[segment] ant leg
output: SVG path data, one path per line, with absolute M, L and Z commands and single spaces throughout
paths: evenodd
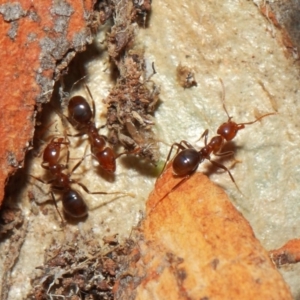
M 78 133 L 74 135 L 69 134 L 66 136 L 73 137 L 80 137 L 86 134 L 87 133 L 83 131 L 83 132 Z
M 75 82 L 74 82 L 70 91 L 70 93 L 71 93 L 75 85 L 76 85 L 88 76 L 86 75 L 82 77 Z
M 84 84 L 85 87 L 88 92 L 89 95 L 92 100 L 93 113 L 92 117 L 94 121 L 95 118 L 96 110 L 95 104 L 95 101 L 94 100 L 91 92 L 87 84 Z
M 194 149 L 194 148 L 190 143 L 185 140 L 181 140 L 179 144 L 182 146 L 182 145 L 186 147 L 186 148 L 183 148 L 186 149 L 188 148 L 189 149 Z
M 57 110 L 54 111 L 59 115 L 61 119 L 66 119 L 70 125 L 74 127 L 74 120 L 73 122 L 71 118 L 70 118 L 64 114 Z M 72 137 L 79 137 L 85 135 L 86 133 L 87 132 L 84 131 L 80 132 L 76 134 L 72 135 L 73 134 L 67 134 L 67 136 Z M 82 130 L 82 127 L 81 129 L 79 125 L 77 128 L 76 126 L 77 130 Z
M 130 151 L 126 151 L 119 154 L 114 158 L 116 159 L 125 154 L 135 154 L 140 152 L 141 150 L 141 149 L 138 145 L 136 148 Z
M 226 171 L 230 177 L 232 181 L 235 185 L 238 191 L 243 195 L 243 194 L 239 188 L 235 180 L 234 179 L 233 175 L 231 173 L 228 168 L 221 164 L 215 161 L 209 159 L 209 160 L 211 163 L 219 168 L 220 168 Z
M 58 208 L 56 200 L 54 195 L 52 191 L 50 193 L 54 204 L 59 215 L 62 221 L 62 224 L 64 224 L 64 221 L 60 212 Z
M 28 174 L 29 176 L 44 184 L 52 184 L 55 180 L 56 179 L 52 179 L 48 181 L 44 181 L 44 180 L 38 177 L 34 176 L 30 174 Z
M 66 142 L 64 142 L 65 146 L 66 144 L 68 148 L 66 149 L 68 149 L 67 154 L 67 161 L 66 165 L 68 165 L 69 159 L 69 155 L 70 155 L 69 151 L 70 141 L 68 137 L 68 136 L 72 136 L 68 134 L 66 130 L 64 131 L 65 137 Z
M 86 153 L 88 146 L 85 148 L 84 154 L 82 158 L 80 160 L 72 169 L 70 173 L 70 175 L 78 168 L 86 157 L 91 155 L 93 154 L 90 154 L 86 155 Z M 69 156 L 67 156 L 68 161 L 69 160 Z M 69 152 L 68 153 L 69 155 Z
M 68 138 L 66 134 L 65 138 L 66 142 L 62 142 L 64 141 L 60 142 L 60 141 L 58 142 L 57 143 L 61 145 L 67 145 L 65 146 L 69 147 L 70 143 L 69 139 Z M 64 165 L 66 170 L 68 167 L 70 153 L 69 148 L 66 149 L 68 149 L 67 151 L 67 155 L 66 164 Z
M 98 132 L 99 130 L 105 128 L 107 125 L 107 123 L 103 125 L 98 128 L 97 129 Z M 107 139 L 104 135 L 103 137 L 105 137 Z M 102 136 L 102 135 L 101 134 L 101 136 Z
M 50 188 L 55 189 L 62 192 L 63 190 L 64 192 L 64 187 L 60 186 L 53 186 Z
M 226 113 L 226 114 L 228 117 L 228 121 L 229 121 L 233 118 L 231 117 L 230 117 L 225 105 L 225 89 L 224 84 L 221 78 L 219 78 L 220 84 L 221 82 L 222 90 L 222 96 L 221 96 L 223 108 Z
M 41 165 L 41 167 L 47 170 L 49 170 L 49 166 L 47 164 L 49 163 L 45 162 L 42 162 Z M 30 175 L 31 176 L 35 178 L 34 176 Z
M 214 155 L 219 157 L 226 156 L 230 156 L 234 155 L 234 151 L 225 151 L 227 152 L 215 153 L 214 154 Z
M 67 170 L 68 168 L 69 160 L 70 156 L 70 152 L 68 148 L 67 154 L 65 167 L 66 167 Z
M 197 141 L 201 140 L 204 136 L 204 142 L 205 146 L 207 146 L 207 142 L 209 130 L 207 129 L 206 129 Z
M 188 179 L 191 175 L 188 175 L 186 176 L 181 180 L 167 193 L 160 199 L 159 200 L 151 209 L 148 215 L 150 215 L 153 210 L 158 206 L 158 204 L 162 202 L 164 198 L 165 198 L 176 189 Z
M 176 155 L 180 150 L 183 150 L 187 148 L 185 147 L 190 148 L 190 147 L 193 148 L 187 141 L 182 140 L 180 143 L 176 143 L 172 144 L 172 145 L 169 152 L 163 168 L 160 175 L 163 173 L 167 165 L 167 164 L 170 160 L 170 158 L 174 148 L 177 147 Z M 186 147 L 183 146 L 185 145 Z
M 44 128 L 38 128 L 35 134 L 36 135 L 35 140 L 39 141 L 39 142 L 41 145 L 46 143 L 45 138 L 43 137 L 45 132 L 49 130 L 50 132 L 50 127 L 55 124 L 56 122 L 57 124 L 57 120 L 55 120 L 44 126 L 40 126 Z M 38 150 L 33 152 L 34 157 L 40 157 L 42 153 L 42 151 Z M 46 137 L 47 140 L 55 136 L 55 134 L 52 134 Z M 56 126 L 58 124 L 54 125 Z M 56 130 L 57 132 L 57 129 Z
M 64 224 L 64 223 L 61 213 L 60 213 L 58 208 L 57 205 L 53 192 L 51 191 L 50 193 L 55 206 L 60 217 L 62 221 L 62 224 Z M 51 181 L 46 182 L 40 178 L 36 177 L 32 175 L 28 174 L 30 176 L 40 182 L 44 184 L 50 184 L 54 182 L 55 180 L 56 179 L 49 180 Z M 56 188 L 59 189 L 61 189 L 61 187 Z M 57 187 L 52 187 L 55 188 Z
M 89 194 L 107 194 L 107 195 L 111 194 L 124 195 L 132 197 L 134 197 L 134 195 L 130 193 L 116 192 L 93 192 L 89 191 L 89 189 L 83 184 L 79 182 L 73 182 L 75 183 L 81 187 L 82 187 L 85 192 Z
M 78 168 L 83 161 L 85 157 L 83 157 L 73 168 L 70 173 L 70 175 Z
M 73 174 L 75 170 L 80 166 L 83 161 L 87 156 L 91 155 L 92 154 L 85 155 L 84 153 L 84 155 L 80 160 L 72 169 L 70 173 L 71 176 L 72 172 Z M 68 156 L 67 159 L 69 159 Z M 87 147 L 86 148 L 87 150 Z M 86 153 L 86 150 L 85 151 Z
M 70 124 L 72 125 L 72 123 L 71 119 L 67 116 L 63 114 L 63 113 L 56 109 L 54 109 L 57 115 L 62 119 L 66 119 L 69 123 Z

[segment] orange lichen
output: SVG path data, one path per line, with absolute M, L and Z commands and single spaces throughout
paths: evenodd
M 1 112 L 0 135 L 1 142 L 0 149 L 0 164 L 1 168 L 0 185 L 0 204 L 4 195 L 4 187 L 9 175 L 15 172 L 18 167 L 22 165 L 26 151 L 33 136 L 35 111 L 41 102 L 47 101 L 51 95 L 55 77 L 57 77 L 62 69 L 57 65 L 57 61 L 63 62 L 68 60 L 68 50 L 78 51 L 87 41 L 82 37 L 89 35 L 85 32 L 88 21 L 84 18 L 83 1 L 77 1 L 58 3 L 51 1 L 34 1 L 25 0 L 17 2 L 0 4 L 0 40 L 1 44 L 0 55 L 2 63 L 2 69 L 0 80 L 0 92 L 1 96 L 0 107 Z M 92 10 L 92 1 L 84 1 L 87 10 Z M 80 32 L 81 36 L 77 37 Z
M 267 253 L 255 237 L 250 225 L 231 203 L 224 191 L 211 182 L 206 176 L 200 173 L 196 173 L 187 180 L 177 185 L 181 179 L 173 177 L 171 167 L 158 180 L 155 189 L 150 196 L 147 203 L 147 215 L 142 225 L 140 238 L 138 245 L 141 257 L 137 263 L 131 263 L 128 271 L 132 277 L 120 280 L 116 294 L 123 299 L 133 292 L 134 287 L 135 296 L 129 299 L 166 299 L 166 294 L 169 299 L 293 299 L 287 286 L 269 258 Z
M 278 249 L 270 251 L 270 256 L 274 263 L 279 267 L 285 264 L 291 264 L 295 263 L 300 262 L 300 239 L 293 239 L 289 241 L 284 245 Z

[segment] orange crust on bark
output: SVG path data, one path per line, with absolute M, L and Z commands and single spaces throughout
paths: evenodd
M 272 263 L 266 251 L 255 237 L 251 227 L 242 215 L 234 207 L 223 190 L 218 187 L 204 175 L 200 173 L 196 173 L 169 193 L 169 192 L 182 179 L 174 178 L 170 167 L 157 181 L 155 189 L 149 197 L 147 204 L 147 215 L 142 225 L 141 236 L 138 245 L 141 258 L 136 262 L 136 252 L 131 259 L 128 271 L 133 277 L 131 284 L 127 276 L 126 289 L 121 279 L 116 289 L 116 295 L 123 299 L 235 299 L 292 299 L 289 289 Z M 121 287 L 127 291 L 120 292 Z
M 46 102 L 51 96 L 55 70 L 57 66 L 57 62 L 66 58 L 70 49 L 76 50 L 80 38 L 77 34 L 81 34 L 86 30 L 87 22 L 85 18 L 84 9 L 91 12 L 93 5 L 93 1 L 60 1 L 60 3 L 42 0 L 37 1 L 21 0 L 17 2 L 10 2 L 0 5 L 0 41 L 1 45 L 0 54 L 2 65 L 2 71 L 0 75 L 0 109 L 1 113 L 0 132 L 0 206 L 4 196 L 4 187 L 9 176 L 22 166 L 25 154 L 33 137 L 35 121 L 35 111 L 39 106 L 41 102 Z M 60 50 L 55 56 L 56 46 L 61 46 Z M 56 6 L 61 4 L 61 9 Z
M 275 264 L 279 267 L 286 264 L 292 264 L 300 262 L 300 239 L 293 239 L 289 241 L 284 245 L 278 249 L 270 251 L 269 251 L 271 259 L 272 259 Z

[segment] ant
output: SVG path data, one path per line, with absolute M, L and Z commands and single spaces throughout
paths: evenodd
M 91 146 L 91 151 L 93 155 L 97 160 L 102 168 L 109 173 L 114 173 L 116 169 L 116 156 L 112 148 L 108 147 L 107 145 L 105 136 L 99 134 L 94 122 L 96 109 L 94 101 L 90 90 L 86 84 L 85 86 L 89 95 L 92 100 L 93 112 L 87 100 L 83 97 L 78 95 L 74 96 L 69 100 L 68 109 L 69 117 L 66 118 L 70 123 L 75 125 L 79 130 L 83 130 L 85 131 L 74 136 L 80 136 L 84 134 L 87 134 L 89 138 Z
M 225 166 L 211 159 L 211 155 L 220 156 L 228 156 L 234 154 L 233 151 L 221 152 L 223 147 L 226 142 L 233 140 L 239 131 L 245 128 L 245 126 L 253 124 L 267 116 L 273 115 L 276 113 L 268 113 L 261 116 L 250 122 L 238 123 L 232 121 L 232 117 L 229 115 L 225 105 L 225 90 L 223 80 L 219 79 L 222 86 L 222 99 L 223 107 L 228 118 L 227 122 L 224 123 L 218 128 L 216 136 L 212 137 L 208 143 L 208 129 L 205 130 L 200 139 L 204 138 L 204 147 L 197 151 L 190 143 L 183 139 L 180 143 L 173 143 L 168 155 L 162 172 L 164 171 L 170 159 L 173 149 L 177 148 L 176 154 L 172 161 L 173 175 L 184 178 L 181 181 L 173 187 L 171 191 L 173 190 L 184 181 L 188 179 L 197 169 L 200 163 L 201 163 L 206 159 L 210 161 L 214 165 L 226 171 L 237 188 L 239 190 L 232 174 Z M 160 203 L 168 194 L 159 200 Z M 157 202 L 155 206 L 157 206 Z
M 40 178 L 30 175 L 35 179 L 45 184 L 51 184 L 53 189 L 61 190 L 63 194 L 62 195 L 62 201 L 64 212 L 69 216 L 75 219 L 80 219 L 87 216 L 88 212 L 88 208 L 81 195 L 76 190 L 71 187 L 72 184 L 76 184 L 82 187 L 85 192 L 89 194 L 123 194 L 125 193 L 117 192 L 108 193 L 106 192 L 90 192 L 86 186 L 79 182 L 70 178 L 73 173 L 80 165 L 84 161 L 85 156 L 77 163 L 69 173 L 62 172 L 67 169 L 69 160 L 69 149 L 67 155 L 67 159 L 66 164 L 61 164 L 58 162 L 60 157 L 60 153 L 62 145 L 66 145 L 68 147 L 70 143 L 67 138 L 56 138 L 54 137 L 46 147 L 43 153 L 43 161 L 41 164 L 42 167 L 47 170 L 52 174 L 54 178 L 46 182 Z M 57 209 L 56 201 L 53 193 L 51 190 L 51 195 L 55 205 Z M 58 212 L 61 218 L 61 214 Z

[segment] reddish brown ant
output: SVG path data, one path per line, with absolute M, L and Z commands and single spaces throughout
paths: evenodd
M 61 164 L 59 163 L 61 147 L 63 145 L 69 146 L 69 140 L 66 138 L 56 138 L 54 137 L 46 147 L 43 154 L 43 161 L 41 166 L 52 174 L 54 178 L 46 182 L 40 178 L 30 175 L 35 179 L 45 184 L 51 184 L 53 189 L 62 191 L 62 202 L 65 213 L 73 218 L 82 218 L 88 215 L 88 208 L 81 195 L 75 190 L 71 186 L 72 184 L 76 184 L 82 187 L 85 192 L 89 194 L 126 194 L 121 192 L 90 192 L 86 186 L 79 182 L 70 178 L 73 173 L 80 165 L 84 161 L 85 156 L 77 163 L 69 173 L 62 172 L 68 168 L 69 156 L 69 150 L 67 153 L 67 160 L 66 164 Z M 51 195 L 57 209 L 56 201 L 52 191 L 51 190 Z
M 183 140 L 179 143 L 173 143 L 169 152 L 162 173 L 165 169 L 174 149 L 177 148 L 175 157 L 174 157 L 172 162 L 173 174 L 183 178 L 178 184 L 174 186 L 170 192 L 187 179 L 196 171 L 200 163 L 201 163 L 206 159 L 210 161 L 214 165 L 226 171 L 237 188 L 239 190 L 238 186 L 237 186 L 233 176 L 229 170 L 223 165 L 211 159 L 211 153 L 218 157 L 232 155 L 234 151 L 220 152 L 225 143 L 234 139 L 240 129 L 244 129 L 246 124 L 247 125 L 253 124 L 267 116 L 273 115 L 276 113 L 268 113 L 261 116 L 250 122 L 240 123 L 236 123 L 232 121 L 232 117 L 229 115 L 225 105 L 225 90 L 224 85 L 221 79 L 220 80 L 222 87 L 222 99 L 223 107 L 229 119 L 219 127 L 217 131 L 217 135 L 211 138 L 211 139 L 208 143 L 208 129 L 205 130 L 200 139 L 204 137 L 204 147 L 198 151 L 187 141 Z M 167 196 L 168 194 L 157 202 L 155 206 Z
M 92 99 L 93 111 L 87 101 L 84 97 L 78 95 L 73 97 L 69 100 L 68 109 L 69 117 L 67 118 L 71 124 L 75 125 L 78 130 L 83 130 L 84 132 L 74 136 L 80 136 L 84 134 L 87 134 L 89 138 L 91 146 L 91 151 L 93 155 L 97 160 L 101 168 L 110 173 L 114 173 L 116 169 L 116 159 L 117 157 L 114 152 L 113 149 L 107 146 L 106 139 L 104 136 L 99 134 L 94 122 L 95 116 L 95 103 L 93 99 L 92 95 L 87 85 L 85 85 L 89 95 Z

